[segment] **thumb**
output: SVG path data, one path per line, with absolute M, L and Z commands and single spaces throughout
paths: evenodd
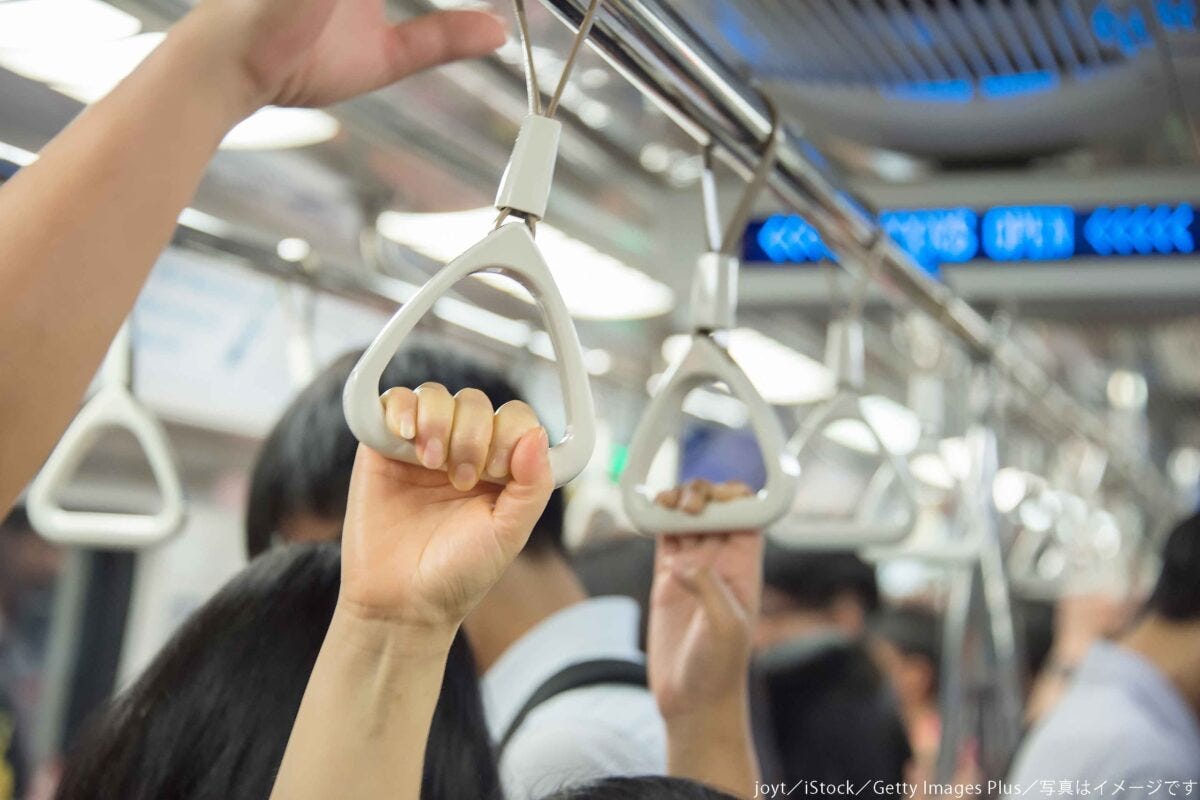
M 452 61 L 479 57 L 491 53 L 505 43 L 507 23 L 500 17 L 484 11 L 460 10 L 431 13 L 393 26 L 390 33 L 389 75 L 380 84 L 386 85 L 419 71 Z
M 515 555 L 524 545 L 544 510 L 551 494 L 555 488 L 548 457 L 548 437 L 545 429 L 539 427 L 526 432 L 515 446 L 510 462 L 511 478 L 496 500 L 492 516 L 496 535 L 508 551 Z

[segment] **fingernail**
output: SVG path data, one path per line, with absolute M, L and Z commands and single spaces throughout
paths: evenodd
M 548 436 L 548 432 L 543 428 L 538 428 L 538 439 L 541 446 L 545 447 L 549 446 Z
M 495 453 L 487 467 L 487 474 L 494 478 L 500 478 L 505 476 L 508 470 L 509 454 L 506 450 Z
M 465 491 L 470 489 L 476 484 L 478 477 L 474 468 L 468 464 L 460 464 L 454 471 L 452 477 L 452 484 L 461 491 Z
M 407 440 L 413 439 L 416 433 L 415 429 L 416 425 L 415 415 L 411 412 L 406 412 L 401 415 L 399 422 L 400 433 L 401 437 Z
M 439 468 L 443 465 L 445 458 L 445 449 L 441 441 L 437 439 L 433 439 L 427 443 L 422 454 L 421 459 L 422 465 L 429 469 L 435 469 Z

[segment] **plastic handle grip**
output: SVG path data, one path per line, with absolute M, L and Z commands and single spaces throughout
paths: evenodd
M 771 530 L 773 538 L 779 544 L 798 549 L 848 549 L 881 544 L 891 545 L 903 541 L 912 532 L 917 516 L 916 488 L 905 462 L 886 447 L 878 433 L 863 413 L 860 399 L 855 393 L 841 392 L 811 413 L 789 443 L 787 449 L 798 458 L 831 423 L 843 419 L 856 419 L 864 424 L 875 442 L 881 461 L 890 468 L 903 490 L 902 496 L 904 515 L 900 520 L 892 522 L 873 522 L 865 520 L 806 520 L 784 517 Z
M 379 383 L 385 368 L 419 320 L 462 278 L 485 270 L 506 275 L 521 283 L 539 303 L 557 358 L 556 362 L 563 394 L 567 423 L 563 438 L 550 449 L 549 458 L 555 482 L 561 486 L 580 474 L 590 459 L 596 439 L 594 403 L 578 337 L 564 301 L 526 225 L 509 223 L 494 231 L 441 270 L 398 310 L 369 346 L 349 376 L 343 392 L 343 408 L 348 425 L 359 441 L 392 459 L 419 464 L 413 444 L 390 432 L 385 422 Z
M 158 420 L 134 398 L 124 386 L 109 384 L 100 389 L 78 414 L 29 488 L 26 503 L 31 522 L 37 531 L 47 539 L 65 545 L 113 548 L 142 548 L 162 542 L 178 531 L 184 519 L 183 490 L 165 432 Z M 68 511 L 59 506 L 55 498 L 102 433 L 107 427 L 121 427 L 130 431 L 142 447 L 162 496 L 162 508 L 155 514 L 138 514 Z
M 755 390 L 747 377 L 723 349 L 706 336 L 693 335 L 688 351 L 668 371 L 658 392 L 648 405 L 633 436 L 626 468 L 620 481 L 625 512 L 642 533 L 701 533 L 764 528 L 785 514 L 791 506 L 795 495 L 798 470 L 796 460 L 783 450 L 784 433 L 774 411 Z M 691 390 L 716 381 L 724 381 L 733 396 L 747 406 L 751 426 L 757 437 L 766 471 L 766 485 L 753 497 L 710 504 L 702 513 L 693 515 L 659 506 L 644 483 L 653 460 L 664 440 L 678 430 L 684 399 Z

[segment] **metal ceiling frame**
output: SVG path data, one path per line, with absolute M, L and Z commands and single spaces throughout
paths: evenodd
M 1142 499 L 1146 513 L 1161 523 L 1174 507 L 1174 499 L 1161 473 L 1111 436 L 1103 417 L 1076 400 L 1015 344 L 1001 337 L 986 319 L 943 284 L 931 279 L 875 222 L 867 207 L 844 189 L 828 169 L 818 150 L 794 129 L 783 134 L 769 184 L 778 196 L 813 223 L 829 246 L 841 255 L 840 264 L 851 272 L 873 265 L 891 300 L 907 300 L 937 320 L 946 331 L 959 340 L 974 359 L 993 363 L 1001 377 L 1024 393 L 1035 410 L 1066 435 L 1080 436 L 1097 444 L 1110 454 L 1111 467 Z M 744 178 L 751 173 L 762 145 L 771 133 L 770 114 L 759 92 L 711 50 L 665 0 L 605 0 L 595 22 L 589 43 L 624 77 L 633 83 L 700 144 L 713 144 L 718 155 Z M 565 23 L 576 31 L 588 0 L 542 0 Z

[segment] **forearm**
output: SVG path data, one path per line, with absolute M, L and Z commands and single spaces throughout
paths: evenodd
M 747 693 L 739 693 L 723 701 L 692 712 L 667 719 L 668 751 L 668 771 L 671 776 L 691 779 L 723 790 L 738 797 L 751 796 L 760 778 L 759 766 L 753 742 Z
M 309 680 L 271 796 L 280 800 L 325 800 L 332 797 L 352 797 L 358 800 L 419 800 L 426 742 L 444 674 L 445 661 L 454 632 L 414 632 L 389 621 L 367 620 L 338 608 Z
M 194 193 L 208 161 L 228 129 L 253 110 L 255 99 L 226 43 L 201 9 L 180 22 L 154 54 L 110 95 L 89 108 L 43 150 L 40 160 L 20 171 L 0 192 L 0 507 L 7 508 L 47 454 L 76 409 L 83 392 L 162 249 L 168 243 L 178 216 Z

